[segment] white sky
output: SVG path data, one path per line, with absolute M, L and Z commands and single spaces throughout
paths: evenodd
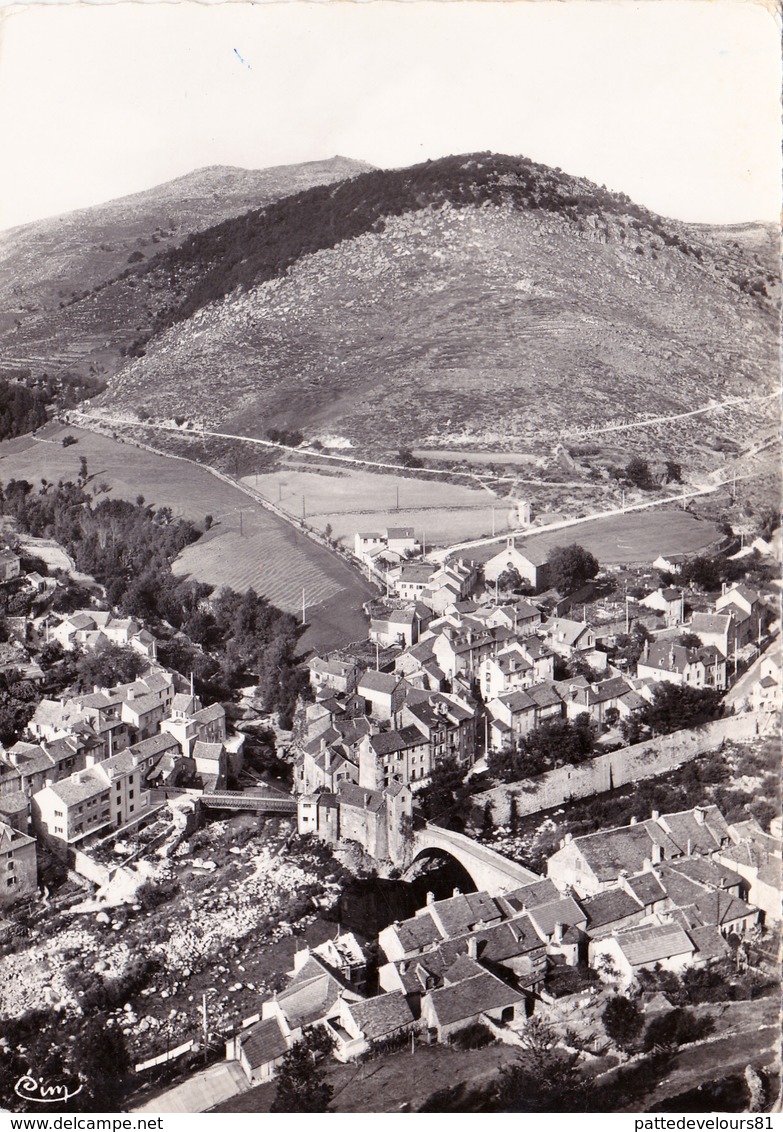
M 255 168 L 345 154 L 388 168 L 450 153 L 490 149 L 529 157 L 605 184 L 668 216 L 716 222 L 778 219 L 780 199 L 780 56 L 778 19 L 754 0 L 542 0 L 538 1 L 349 2 L 291 3 L 40 5 L 3 8 L 0 44 L 0 228 L 135 192 L 205 165 L 229 164 Z

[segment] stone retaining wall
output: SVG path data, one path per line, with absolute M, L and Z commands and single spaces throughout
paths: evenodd
M 762 734 L 770 724 L 770 714 L 753 712 L 715 721 L 694 729 L 657 737 L 646 742 L 597 756 L 578 766 L 564 766 L 538 776 L 476 794 L 473 799 L 476 806 L 482 808 L 490 802 L 494 821 L 503 824 L 510 819 L 510 798 L 515 796 L 517 816 L 527 816 L 579 799 L 597 795 L 642 779 L 652 778 L 667 772 L 728 740 L 743 740 Z

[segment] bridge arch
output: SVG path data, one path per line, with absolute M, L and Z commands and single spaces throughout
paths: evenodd
M 412 866 L 426 854 L 450 857 L 458 862 L 469 876 L 477 890 L 485 891 L 492 895 L 500 895 L 541 879 L 537 873 L 464 835 L 430 824 L 414 831 L 412 851 Z

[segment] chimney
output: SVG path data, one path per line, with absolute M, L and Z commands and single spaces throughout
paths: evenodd
M 629 824 L 634 827 L 637 823 L 637 819 L 636 816 L 631 816 Z
M 7 752 L 7 756 L 13 766 L 18 766 L 19 762 L 19 758 L 18 753 L 9 750 Z
M 565 926 L 562 922 L 556 922 L 554 926 L 554 942 L 558 944 L 562 944 Z
M 94 754 L 90 753 L 85 756 L 85 765 L 87 769 L 94 767 L 96 763 L 96 758 Z
M 405 975 L 408 970 L 408 961 L 401 961 L 399 968 L 400 974 Z
M 567 844 L 572 842 L 573 838 L 572 834 L 569 832 L 565 834 L 564 841 Z
M 475 936 L 471 936 L 468 940 L 468 949 L 467 953 L 469 958 L 473 960 L 477 960 L 477 941 Z
M 693 809 L 694 817 L 696 822 L 700 825 L 704 825 L 705 821 L 706 813 L 703 807 L 697 806 Z
M 458 886 L 453 888 L 452 897 L 456 898 L 461 895 L 461 892 Z
M 651 810 L 651 820 L 657 822 L 660 816 L 660 812 L 656 809 Z
M 651 857 L 652 866 L 661 864 L 662 858 L 662 849 L 660 845 L 656 843 L 652 844 Z
M 135 698 L 135 688 L 131 687 L 127 689 L 126 698 L 128 702 L 132 702 Z
M 431 905 L 435 903 L 435 897 L 433 891 L 428 891 L 426 895 L 426 904 Z
M 692 857 L 692 841 L 689 837 L 687 841 L 686 856 L 688 857 Z

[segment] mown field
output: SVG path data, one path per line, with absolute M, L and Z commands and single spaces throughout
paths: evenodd
M 171 507 L 175 515 L 200 522 L 210 513 L 216 525 L 173 564 L 175 573 L 242 590 L 251 586 L 280 608 L 293 612 L 301 612 L 304 587 L 309 628 L 302 640 L 304 649 L 334 647 L 366 635 L 366 622 L 360 604 L 376 592 L 347 564 L 293 529 L 240 491 L 197 466 L 78 428 L 48 426 L 34 438 L 27 436 L 0 443 L 0 482 L 24 478 L 38 488 L 42 479 L 77 478 L 81 456 L 87 459 L 91 488 L 105 483 L 108 495 L 133 500 L 140 494 L 152 505 Z M 62 437 L 68 433 L 76 437 L 79 443 L 62 448 Z
M 709 520 L 701 520 L 682 510 L 650 511 L 626 514 L 591 520 L 558 530 L 516 539 L 519 550 L 529 548 L 546 553 L 556 546 L 578 543 L 594 554 L 602 565 L 651 562 L 662 553 L 679 553 L 694 554 L 720 539 L 721 535 L 717 525 Z M 502 543 L 497 542 L 471 549 L 469 554 L 475 561 L 486 562 L 501 549 Z
M 491 533 L 494 507 L 495 531 L 504 531 L 517 524 L 509 522 L 510 506 L 508 499 L 500 499 L 487 489 L 448 482 L 430 477 L 417 478 L 350 468 L 336 470 L 333 466 L 319 471 L 302 471 L 285 467 L 273 473 L 246 477 L 244 482 L 298 519 L 305 515 L 308 523 L 322 531 L 330 524 L 333 536 L 351 546 L 356 532 L 381 530 L 389 526 L 411 526 L 420 539 L 426 537 L 427 545 L 442 545 Z

